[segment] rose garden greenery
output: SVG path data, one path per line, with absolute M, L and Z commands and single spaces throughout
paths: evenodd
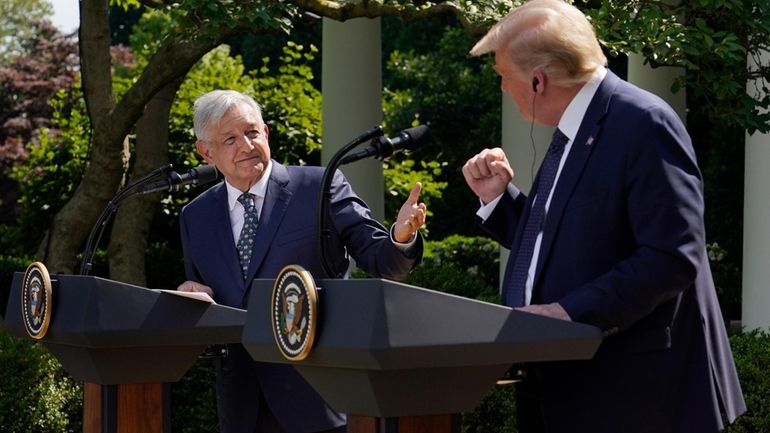
M 22 51 L 0 63 L 0 233 L 0 309 L 14 271 L 23 270 L 33 257 L 62 264 L 78 261 L 54 250 L 44 233 L 61 233 L 55 227 L 101 151 L 113 145 L 103 132 L 109 120 L 94 111 L 111 107 L 106 90 L 118 101 L 115 111 L 136 100 L 137 90 L 169 45 L 184 39 L 191 14 L 214 28 L 234 28 L 238 31 L 217 33 L 209 51 L 179 77 L 153 85 L 164 98 L 145 100 L 149 112 L 164 114 L 155 119 L 134 118 L 135 127 L 114 153 L 120 178 L 137 175 L 170 160 L 180 172 L 199 163 L 192 150 L 191 103 L 199 93 L 216 88 L 233 88 L 250 93 L 264 104 L 274 156 L 283 162 L 318 164 L 321 146 L 319 60 L 320 22 L 298 12 L 303 8 L 327 16 L 341 13 L 313 7 L 313 1 L 292 1 L 288 12 L 275 13 L 269 2 L 245 15 L 251 21 L 227 23 L 239 2 L 188 1 L 177 3 L 147 0 L 143 9 L 111 9 L 112 39 L 127 45 L 111 47 L 109 83 L 80 80 L 80 74 L 96 74 L 86 65 L 78 72 L 77 44 L 45 25 L 17 42 Z M 378 2 L 367 2 L 369 10 L 343 9 L 341 18 L 371 14 L 386 16 L 383 20 L 384 86 L 383 125 L 390 133 L 419 122 L 433 126 L 435 145 L 415 158 L 399 158 L 386 164 L 386 215 L 392 215 L 414 180 L 423 180 L 431 214 L 426 233 L 428 239 L 425 262 L 409 277 L 412 284 L 496 303 L 499 248 L 473 229 L 474 201 L 459 175 L 460 164 L 476 150 L 499 143 L 500 91 L 487 59 L 469 59 L 466 55 L 478 32 L 468 19 L 492 18 L 512 1 L 460 2 L 475 13 L 465 15 L 440 11 L 445 2 L 389 2 L 377 10 Z M 579 4 L 594 18 L 614 68 L 623 70 L 623 52 L 641 52 L 654 64 L 685 66 L 687 73 L 674 87 L 687 89 L 690 128 L 706 181 L 709 252 L 726 319 L 740 319 L 740 240 L 742 188 L 744 130 L 768 130 L 768 115 L 758 111 L 770 105 L 770 99 L 749 100 L 744 93 L 747 78 L 770 77 L 769 69 L 746 71 L 746 57 L 769 47 L 770 15 L 766 1 L 695 0 L 682 3 L 602 0 Z M 40 346 L 11 338 L 0 329 L 0 424 L 5 431 L 79 431 L 81 390 Z M 116 220 L 108 243 L 101 245 L 93 273 L 156 288 L 173 288 L 182 278 L 177 220 L 179 210 L 198 190 L 171 196 L 153 195 L 144 204 L 125 203 L 127 220 L 146 220 L 136 228 Z M 730 432 L 770 432 L 770 338 L 765 332 L 734 333 L 732 343 L 750 410 Z M 205 432 L 216 430 L 211 362 L 202 359 L 172 391 L 173 431 Z M 499 387 L 463 422 L 465 432 L 515 432 L 510 388 Z M 120 267 L 121 247 L 134 240 L 120 239 L 119 232 L 141 233 L 141 267 Z M 82 34 L 81 51 L 103 60 Z M 168 137 L 160 147 L 149 132 L 161 130 Z M 142 17 L 121 30 L 117 17 Z M 407 23 L 395 17 L 414 19 L 433 10 L 432 17 Z M 270 30 L 248 34 L 245 24 Z M 78 223 L 90 229 L 89 218 L 83 214 Z M 85 10 L 83 25 L 94 26 Z

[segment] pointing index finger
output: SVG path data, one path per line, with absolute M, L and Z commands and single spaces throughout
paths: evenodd
M 420 182 L 416 182 L 412 190 L 411 191 L 407 201 L 412 204 L 416 204 L 417 203 L 422 186 Z

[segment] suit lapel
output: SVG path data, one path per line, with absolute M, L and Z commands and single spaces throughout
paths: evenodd
M 215 196 L 215 210 L 214 221 L 212 221 L 212 234 L 214 235 L 213 244 L 218 246 L 221 255 L 224 259 L 227 274 L 233 279 L 233 283 L 232 287 L 238 287 L 244 290 L 244 282 L 241 276 L 239 260 L 236 252 L 235 241 L 233 240 L 232 227 L 230 220 L 227 194 L 227 190 L 223 181 Z
M 261 265 L 265 257 L 271 243 L 286 212 L 291 199 L 292 192 L 285 187 L 290 180 L 287 168 L 273 160 L 272 162 L 273 166 L 266 193 L 260 217 L 249 267 L 247 281 L 251 281 L 254 276 Z
M 585 166 L 593 150 L 599 143 L 599 137 L 612 95 L 619 82 L 619 78 L 608 70 L 607 75 L 598 88 L 585 114 L 555 187 L 543 227 L 543 235 L 533 287 L 536 287 L 541 275 L 544 264 L 548 259 L 553 241 L 556 235 L 566 206 L 580 178 L 583 174 Z

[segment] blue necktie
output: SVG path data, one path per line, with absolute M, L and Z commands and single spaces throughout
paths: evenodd
M 534 204 L 529 214 L 522 236 L 521 242 L 515 258 L 509 281 L 504 288 L 503 301 L 506 306 L 517 307 L 524 305 L 525 286 L 533 254 L 537 236 L 542 230 L 545 214 L 545 205 L 553 185 L 564 149 L 569 139 L 557 128 L 553 135 L 551 143 L 542 163 L 538 177 L 538 181 Z
M 254 243 L 255 235 L 258 223 L 258 216 L 254 201 L 255 195 L 247 192 L 239 196 L 237 200 L 242 204 L 245 210 L 244 217 L 244 223 L 236 246 L 239 257 L 243 278 L 246 279 L 250 259 Z

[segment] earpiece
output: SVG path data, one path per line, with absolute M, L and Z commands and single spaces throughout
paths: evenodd
M 537 92 L 537 87 L 539 84 L 539 79 L 536 77 L 535 76 L 532 80 L 532 86 L 533 92 Z

